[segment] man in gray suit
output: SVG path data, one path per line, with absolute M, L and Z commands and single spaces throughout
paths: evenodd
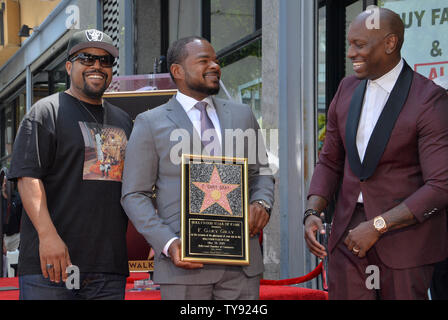
M 257 133 L 259 127 L 250 107 L 213 97 L 219 92 L 221 72 L 214 49 L 208 41 L 199 37 L 189 37 L 175 41 L 168 51 L 168 66 L 172 77 L 178 88 L 178 93 L 168 103 L 139 115 L 136 119 L 131 137 L 127 146 L 123 179 L 122 204 L 126 212 L 136 229 L 144 236 L 155 252 L 155 264 L 154 281 L 160 284 L 162 299 L 196 299 L 200 300 L 213 299 L 258 299 L 260 278 L 264 269 L 259 239 L 259 233 L 269 221 L 271 208 L 273 203 L 274 181 L 271 175 L 267 173 L 267 165 L 263 166 L 258 159 L 249 163 L 249 202 L 250 264 L 244 267 L 206 264 L 181 261 L 180 221 L 181 217 L 181 165 L 177 158 L 179 142 L 172 138 L 174 132 L 187 132 L 188 140 L 185 146 L 192 146 L 194 155 L 207 153 L 215 155 L 236 156 L 236 148 L 227 148 L 228 144 L 237 146 L 239 141 L 228 135 L 230 129 L 240 129 L 244 132 L 252 130 Z M 255 143 L 263 149 L 257 150 L 245 143 L 243 152 L 246 158 L 254 154 L 266 154 L 264 143 Z M 155 192 L 156 198 L 155 205 L 152 198 Z M 189 153 L 188 149 L 181 153 Z

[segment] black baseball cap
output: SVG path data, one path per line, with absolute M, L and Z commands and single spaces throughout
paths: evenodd
M 89 48 L 97 48 L 102 49 L 106 51 L 116 58 L 118 55 L 118 49 L 114 46 L 112 38 L 103 32 L 95 29 L 88 29 L 75 32 L 69 41 L 67 51 L 67 56 L 69 57 L 78 51 L 82 49 Z

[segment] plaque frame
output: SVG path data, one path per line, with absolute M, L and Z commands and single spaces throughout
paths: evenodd
M 246 158 L 204 156 L 188 154 L 182 154 L 181 197 L 181 261 L 202 263 L 207 264 L 237 265 L 244 266 L 249 265 L 249 206 L 248 171 L 248 161 Z M 228 165 L 241 167 L 241 183 L 238 188 L 241 188 L 241 210 L 238 215 L 233 216 L 233 210 L 229 215 L 225 215 L 218 213 L 198 213 L 190 212 L 190 164 L 199 165 L 204 165 L 211 166 L 218 171 L 217 166 Z M 221 236 L 222 232 L 227 233 L 226 227 L 232 227 L 233 231 L 241 229 L 241 234 L 229 235 L 223 241 L 227 241 L 231 243 L 241 243 L 241 247 L 235 249 L 236 252 L 226 252 L 226 248 L 220 248 L 222 252 L 198 252 L 199 244 L 196 248 L 192 245 L 191 226 L 191 221 L 195 224 L 207 224 L 212 225 L 218 232 L 209 235 L 212 237 L 217 234 Z M 196 237 L 201 241 L 209 243 L 206 239 L 202 239 L 201 234 Z M 213 240 L 214 244 L 218 243 L 222 243 L 219 238 Z M 222 209 L 228 211 L 216 203 Z M 214 249 L 207 248 L 212 251 Z

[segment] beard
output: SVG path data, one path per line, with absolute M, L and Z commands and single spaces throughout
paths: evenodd
M 198 92 L 199 92 L 209 95 L 207 96 L 216 95 L 219 93 L 220 89 L 220 87 L 219 86 L 215 88 L 211 88 L 203 86 L 198 86 L 194 87 L 189 87 L 192 89 Z
M 83 90 L 82 90 L 85 95 L 90 98 L 97 99 L 103 98 L 102 97 L 108 86 L 108 75 L 100 71 L 96 71 L 95 73 L 99 73 L 103 75 L 104 77 L 104 82 L 103 86 L 99 87 L 100 88 L 91 86 L 87 83 L 86 78 L 88 75 L 88 73 L 84 73 L 83 76 L 84 83 Z
M 218 83 L 217 87 L 213 87 L 207 86 L 201 83 L 196 83 L 193 81 L 188 77 L 186 79 L 186 84 L 190 90 L 206 94 L 207 96 L 216 95 L 219 93 L 220 89 L 220 84 Z

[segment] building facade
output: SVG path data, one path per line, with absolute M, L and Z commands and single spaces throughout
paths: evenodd
M 222 67 L 222 80 L 224 87 L 220 94 L 224 97 L 249 104 L 265 133 L 270 162 L 276 178 L 276 201 L 271 220 L 264 232 L 263 246 L 266 271 L 264 277 L 268 279 L 281 279 L 301 276 L 313 270 L 319 262 L 307 251 L 303 236 L 302 215 L 305 208 L 308 187 L 325 134 L 326 113 L 341 79 L 352 73 L 351 64 L 346 58 L 348 26 L 355 16 L 372 5 L 387 7 L 400 14 L 406 26 L 406 37 L 403 56 L 414 69 L 432 79 L 446 75 L 448 71 L 448 4 L 443 0 L 163 0 L 0 0 L 0 138 L 0 161 L 2 167 L 8 167 L 14 138 L 21 120 L 32 104 L 42 97 L 66 89 L 69 82 L 65 70 L 65 50 L 69 37 L 78 28 L 98 28 L 111 36 L 119 48 L 120 56 L 114 68 L 115 77 L 167 72 L 165 57 L 169 45 L 175 40 L 188 35 L 199 35 L 209 39 L 216 50 Z M 28 38 L 17 36 L 24 25 L 32 29 Z M 305 284 L 310 287 L 320 287 L 319 280 Z

